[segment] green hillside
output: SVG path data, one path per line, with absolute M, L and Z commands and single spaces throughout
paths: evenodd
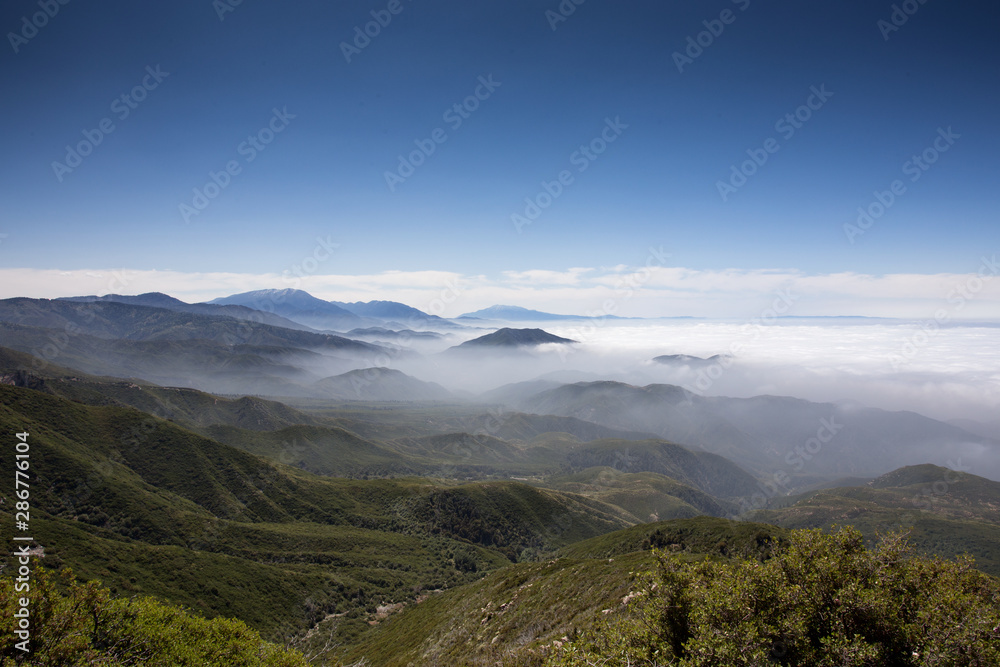
M 714 517 L 701 516 L 688 519 L 680 519 L 643 524 L 578 542 L 559 551 L 558 555 L 573 558 L 597 558 L 601 559 L 653 548 L 681 554 L 699 555 L 755 557 L 765 556 L 784 541 L 788 534 L 787 530 L 770 524 L 742 521 L 736 521 Z
M 793 529 L 855 525 L 871 545 L 892 529 L 906 528 L 916 553 L 949 557 L 969 553 L 982 571 L 1000 574 L 1000 483 L 930 465 L 904 467 L 860 485 L 817 489 L 799 496 L 774 498 L 767 508 L 732 521 L 741 499 L 760 490 L 753 476 L 721 456 L 635 433 L 615 431 L 572 417 L 482 412 L 483 406 L 293 399 L 293 405 L 254 397 L 232 398 L 138 381 L 95 376 L 51 364 L 32 368 L 32 357 L 0 347 L 0 430 L 31 433 L 32 534 L 44 552 L 43 569 L 71 566 L 84 581 L 102 581 L 116 597 L 151 596 L 209 618 L 236 617 L 266 638 L 352 663 L 364 659 L 371 665 L 535 665 L 567 659 L 562 645 L 603 660 L 609 645 L 594 643 L 592 631 L 632 619 L 624 604 L 637 589 L 635 574 L 653 568 L 652 548 L 672 555 L 680 564 L 764 562 L 788 550 Z M 1 515 L 10 515 L 13 479 L 0 479 Z
M 86 579 L 99 579 L 121 594 L 140 592 L 192 607 L 208 615 L 235 615 L 270 636 L 302 631 L 329 614 L 344 614 L 339 630 L 343 642 L 364 627 L 380 605 L 412 601 L 424 590 L 444 589 L 474 579 L 524 554 L 547 552 L 577 540 L 628 525 L 629 518 L 617 508 L 584 497 L 543 490 L 513 482 L 448 486 L 417 480 L 355 480 L 318 477 L 261 459 L 132 408 L 84 405 L 26 388 L 0 386 L 0 428 L 9 433 L 27 431 L 32 449 L 32 530 L 45 551 L 45 567 L 70 566 Z M 13 478 L 0 480 L 0 495 L 11 498 Z
M 721 557 L 717 544 L 727 539 L 733 555 L 765 554 L 788 532 L 781 529 L 712 518 L 671 521 L 637 526 L 576 544 L 560 551 L 557 558 L 545 562 L 515 565 L 493 573 L 482 580 L 430 598 L 377 626 L 346 654 L 345 663 L 365 658 L 370 664 L 390 667 L 412 665 L 534 665 L 538 646 L 574 636 L 595 626 L 610 611 L 617 611 L 635 585 L 635 573 L 653 568 L 655 561 L 649 548 L 659 535 L 677 535 L 685 543 L 678 551 L 695 560 L 709 556 Z
M 728 460 L 711 453 L 690 450 L 680 445 L 661 440 L 630 441 L 610 440 L 597 440 L 572 452 L 568 458 L 570 465 L 577 469 L 605 466 L 628 472 L 651 472 L 661 474 L 715 496 L 725 498 L 732 498 L 749 495 L 756 491 L 756 481 L 751 475 Z
M 862 486 L 825 489 L 796 497 L 783 498 L 773 504 L 774 508 L 748 513 L 747 518 L 791 528 L 822 528 L 827 530 L 837 525 L 854 525 L 870 540 L 878 534 L 900 529 L 908 530 L 915 547 L 923 553 L 952 557 L 965 553 L 973 555 L 982 570 L 1000 576 L 1000 483 L 974 475 L 931 465 L 905 467 L 886 474 Z
M 632 514 L 638 523 L 688 517 L 704 514 L 715 516 L 728 516 L 738 512 L 735 505 L 721 501 L 697 489 L 660 474 L 651 472 L 629 473 L 605 466 L 584 469 L 577 473 L 546 478 L 541 484 L 549 488 L 586 495 L 619 506 Z
M 203 433 L 218 441 L 253 454 L 319 475 L 349 477 L 372 476 L 376 477 L 413 475 L 434 469 L 434 464 L 364 439 L 346 430 L 334 427 L 299 425 L 274 430 L 260 431 L 243 429 L 226 425 L 216 425 L 204 428 Z

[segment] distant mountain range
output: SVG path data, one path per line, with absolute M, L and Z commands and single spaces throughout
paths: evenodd
M 381 326 L 388 322 L 398 324 L 395 328 L 454 327 L 449 321 L 398 302 L 377 300 L 369 302 L 355 302 L 351 303 L 322 300 L 302 290 L 292 289 L 268 289 L 252 291 L 214 299 L 208 304 L 239 305 L 277 314 L 290 320 L 321 330 L 347 331 L 352 329 Z
M 216 305 L 205 303 L 187 303 L 163 293 L 154 292 L 133 296 L 112 294 L 101 296 L 88 296 L 66 297 L 56 300 L 78 302 L 111 302 L 166 309 L 178 312 L 184 312 L 218 316 L 232 317 L 237 319 L 256 322 L 293 329 L 312 331 L 310 327 L 280 316 L 271 312 L 258 310 L 242 305 Z
M 366 302 L 349 302 L 351 303 L 333 301 L 329 302 L 359 316 L 391 320 L 407 324 L 407 326 L 421 326 L 428 322 L 448 324 L 446 319 L 425 313 L 416 308 L 398 302 L 381 300 Z
M 233 615 L 280 639 L 292 630 L 379 665 L 422 664 L 440 629 L 454 644 L 432 664 L 460 664 L 452 648 L 487 647 L 504 631 L 511 646 L 526 636 L 556 638 L 574 630 L 584 610 L 602 621 L 635 587 L 631 573 L 656 566 L 649 547 L 669 548 L 685 559 L 764 555 L 792 528 L 855 524 L 867 537 L 906 526 L 920 553 L 975 555 L 979 569 L 1000 574 L 1000 483 L 928 464 L 938 462 L 997 477 L 1000 443 L 921 415 L 763 395 L 745 399 L 700 396 L 673 385 L 586 381 L 569 368 L 501 387 L 475 399 L 386 367 L 383 357 L 419 368 L 476 373 L 498 359 L 500 365 L 541 345 L 574 343 L 540 329 L 501 329 L 458 346 L 469 356 L 440 357 L 267 322 L 242 304 L 187 304 L 158 293 L 131 297 L 0 300 L 0 429 L 31 434 L 32 450 L 44 455 L 33 469 L 33 535 L 44 547 L 46 565 L 71 567 L 87 579 L 100 579 L 124 596 L 151 595 L 213 615 Z M 387 323 L 351 331 L 359 337 L 403 337 Z M 396 651 L 401 644 L 414 649 L 402 662 L 383 660 L 373 647 Z M 339 304 L 292 298 L 304 308 L 331 313 Z M 668 363 L 711 363 L 685 355 L 665 355 Z M 13 495 L 13 476 L 0 479 L 0 495 Z M 777 526 L 711 518 L 704 515 L 769 521 Z M 386 608 L 410 608 L 385 624 Z M 435 349 L 444 344 L 435 332 L 424 343 Z M 433 592 L 481 579 L 455 592 Z M 384 303 L 370 312 L 400 312 Z M 968 423 L 987 432 L 997 424 Z
M 457 319 L 470 318 L 486 320 L 513 321 L 538 321 L 584 319 L 590 319 L 583 316 L 565 315 L 555 314 L 508 305 L 495 305 L 490 307 L 461 315 Z M 606 316 L 610 319 L 622 319 L 615 316 Z
M 642 387 L 609 381 L 568 384 L 532 391 L 526 382 L 518 400 L 502 388 L 490 392 L 490 397 L 505 398 L 511 407 L 528 412 L 572 417 L 623 430 L 653 433 L 662 438 L 710 450 L 772 480 L 781 480 L 774 492 L 782 494 L 814 477 L 877 475 L 897 467 L 929 462 L 974 467 L 978 473 L 1000 479 L 1000 442 L 912 412 L 898 412 L 814 402 L 789 397 L 759 396 L 748 398 L 704 397 L 672 385 L 654 384 Z
M 90 302 L 20 298 L 0 300 L 0 345 L 35 355 L 31 367 L 37 368 L 49 363 L 70 366 L 88 373 L 121 377 L 139 377 L 164 385 L 192 387 L 218 392 L 286 396 L 310 396 L 315 392 L 308 387 L 325 376 L 345 372 L 385 354 L 396 360 L 412 353 L 329 334 L 238 319 L 228 315 L 202 314 L 108 300 Z M 206 308 L 239 309 L 243 307 L 214 305 Z
M 378 320 L 363 318 L 336 304 L 319 299 L 304 291 L 293 289 L 269 289 L 246 292 L 212 300 L 208 304 L 233 305 L 240 305 L 267 312 L 271 312 L 316 329 L 335 330 L 344 330 L 380 324 Z

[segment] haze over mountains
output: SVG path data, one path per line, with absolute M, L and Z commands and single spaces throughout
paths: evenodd
M 612 374 L 632 381 L 589 381 L 587 373 L 568 369 L 588 367 L 595 355 L 575 340 L 536 328 L 502 327 L 494 330 L 464 327 L 395 302 L 343 303 L 324 301 L 298 289 L 249 292 L 218 299 L 208 304 L 189 304 L 157 292 L 138 296 L 73 297 L 55 300 L 11 299 L 0 301 L 0 330 L 4 346 L 36 355 L 35 368 L 47 361 L 93 374 L 140 378 L 165 385 L 191 387 L 210 392 L 343 401 L 442 401 L 499 406 L 500 410 L 573 418 L 623 432 L 651 435 L 721 454 L 760 476 L 777 475 L 782 478 L 781 494 L 815 482 L 849 476 L 876 476 L 899 466 L 926 463 L 968 468 L 1000 480 L 1000 449 L 986 420 L 946 423 L 909 412 L 882 411 L 849 403 L 820 402 L 763 395 L 744 399 L 700 395 L 693 386 L 652 381 L 655 367 L 683 373 L 727 372 L 740 361 L 725 353 L 703 357 L 682 353 L 659 355 L 631 371 Z M 565 380 L 539 379 L 550 369 Z M 596 369 L 589 378 L 609 377 Z M 495 317 L 504 307 L 490 310 Z M 585 381 L 570 380 L 574 373 Z
M 869 535 L 908 526 L 921 550 L 948 555 L 971 551 L 987 571 L 1000 573 L 1000 519 L 992 509 L 999 501 L 1000 448 L 989 419 L 941 421 L 916 413 L 768 394 L 734 397 L 698 393 L 699 376 L 722 384 L 729 374 L 752 373 L 756 365 L 722 350 L 713 355 L 670 339 L 626 358 L 629 340 L 647 324 L 609 330 L 601 319 L 546 320 L 544 327 L 486 326 L 487 320 L 446 321 L 394 302 L 333 303 L 296 291 L 276 289 L 191 305 L 162 294 L 0 300 L 0 421 L 6 429 L 28 429 L 46 458 L 38 473 L 38 534 L 49 562 L 70 564 L 86 578 L 100 578 L 120 592 L 138 592 L 246 621 L 270 637 L 289 636 L 311 647 L 320 629 L 356 655 L 379 655 L 382 623 L 392 612 L 419 625 L 428 591 L 470 585 L 488 571 L 487 584 L 505 590 L 501 573 L 537 580 L 532 564 L 562 555 L 605 564 L 591 574 L 616 590 L 647 557 L 649 544 L 670 544 L 689 553 L 752 553 L 787 528 L 831 526 L 848 518 Z M 612 331 L 621 338 L 621 346 L 594 346 L 594 336 Z M 562 583 L 536 602 L 565 605 Z M 600 614 L 602 601 L 579 599 L 579 613 Z M 264 616 L 249 601 L 265 598 L 273 613 Z M 687 377 L 687 388 L 656 378 Z M 434 650 L 463 651 L 447 641 Z

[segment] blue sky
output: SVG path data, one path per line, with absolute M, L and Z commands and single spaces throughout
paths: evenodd
M 0 171 L 0 259 L 5 295 L 40 294 L 33 272 L 48 272 L 47 290 L 79 292 L 76 272 L 122 270 L 170 275 L 280 276 L 312 257 L 325 256 L 309 274 L 369 277 L 392 271 L 415 276 L 412 283 L 437 292 L 443 274 L 509 286 L 529 275 L 541 281 L 580 267 L 602 276 L 644 265 L 651 247 L 667 249 L 670 266 L 717 275 L 780 270 L 798 276 L 970 275 L 1000 246 L 1000 160 L 997 10 L 995 3 L 935 0 L 900 2 L 894 26 L 892 2 L 803 3 L 754 0 L 673 3 L 585 1 L 556 23 L 560 2 L 259 2 L 97 3 L 14 0 L 0 9 L 3 160 Z M 844 230 L 898 180 L 901 194 L 859 235 Z M 566 176 L 561 192 L 529 225 L 511 222 L 554 181 Z M 386 177 L 419 143 L 435 149 L 412 174 L 388 187 Z M 768 157 L 724 202 L 718 185 L 751 156 Z M 228 184 L 196 215 L 182 211 L 229 164 Z M 389 22 L 347 59 L 343 49 L 374 17 Z M 66 147 L 89 142 L 83 131 L 102 140 L 70 172 Z M 523 305 L 563 311 L 564 292 L 550 292 L 550 299 L 530 297 Z M 603 136 L 615 138 L 592 161 L 576 151 Z M 260 151 L 243 143 L 269 126 L 280 129 Z M 679 70 L 676 56 L 700 35 L 704 47 Z M 810 117 L 792 132 L 778 122 L 798 110 Z M 231 278 L 206 287 L 204 296 L 218 295 L 240 284 Z M 925 170 L 906 164 L 927 149 L 936 161 Z M 475 108 L 457 123 L 452 107 L 468 99 Z M 323 283 L 330 299 L 347 289 L 341 279 Z M 146 81 L 131 109 L 120 99 Z M 338 246 L 327 258 L 318 239 Z M 810 95 L 821 89 L 833 94 L 823 101 Z

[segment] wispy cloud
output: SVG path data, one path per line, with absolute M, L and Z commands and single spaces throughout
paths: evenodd
M 562 271 L 541 270 L 515 271 L 506 271 L 502 273 L 506 280 L 513 283 L 537 285 L 579 285 L 586 274 L 595 272 L 597 269 L 577 267 Z

